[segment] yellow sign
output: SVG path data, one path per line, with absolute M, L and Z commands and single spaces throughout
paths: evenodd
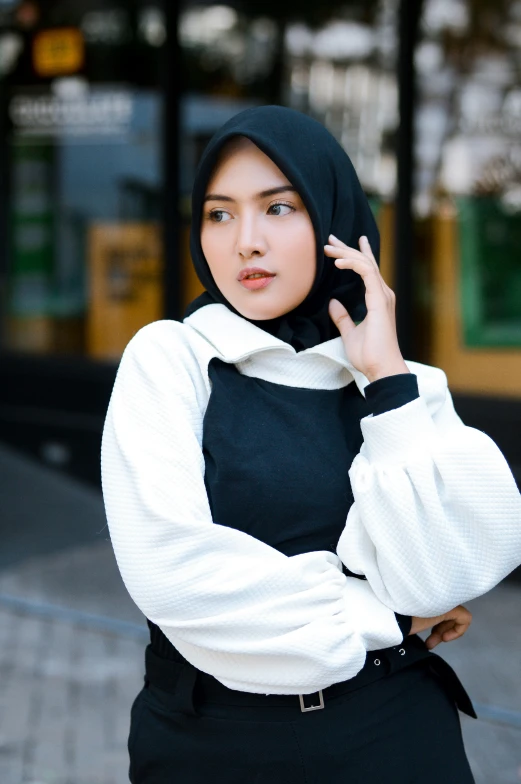
M 33 63 L 35 71 L 40 77 L 55 77 L 75 73 L 84 65 L 84 41 L 81 32 L 75 28 L 58 28 L 39 32 L 35 37 L 33 44 Z
M 89 308 L 87 328 L 87 350 L 90 355 L 97 358 L 118 359 L 129 341 L 143 325 L 163 318 L 163 295 L 162 284 L 163 258 L 160 226 L 153 222 L 106 223 L 96 222 L 90 226 L 88 251 L 89 259 Z

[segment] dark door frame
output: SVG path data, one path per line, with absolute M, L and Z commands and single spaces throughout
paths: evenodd
M 399 125 L 396 142 L 397 174 L 397 189 L 395 207 L 394 265 L 395 275 L 396 313 L 397 333 L 401 351 L 404 356 L 413 360 L 414 346 L 413 336 L 414 324 L 413 284 L 414 236 L 414 225 L 412 209 L 412 203 L 414 172 L 414 124 L 416 85 L 414 54 L 419 32 L 419 27 L 423 2 L 419 0 L 401 0 L 398 15 L 398 38 L 399 46 L 397 68 L 399 114 Z

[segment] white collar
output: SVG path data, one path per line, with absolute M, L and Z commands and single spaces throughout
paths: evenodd
M 309 362 L 315 354 L 332 362 L 331 373 L 341 373 L 345 382 L 347 370 L 350 377 L 348 380 L 354 380 L 362 393 L 369 380 L 351 364 L 346 355 L 342 339 L 340 336 L 299 352 L 289 344 L 275 337 L 228 309 L 224 304 L 214 303 L 202 307 L 182 321 L 206 339 L 226 362 L 239 363 L 247 361 L 259 353 L 271 350 L 282 351 L 286 353 L 285 363 L 294 358 L 297 363 Z

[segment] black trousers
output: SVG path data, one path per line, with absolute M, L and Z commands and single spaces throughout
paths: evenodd
M 167 691 L 146 679 L 132 706 L 128 744 L 130 759 L 129 777 L 132 784 L 298 784 L 466 784 L 475 783 L 464 749 L 459 715 L 452 688 L 434 672 L 429 663 L 420 661 L 343 695 L 325 699 L 324 708 L 303 713 L 296 695 L 291 705 L 227 704 L 199 692 L 193 678 L 181 678 L 174 691 Z M 229 690 L 230 700 L 236 692 Z

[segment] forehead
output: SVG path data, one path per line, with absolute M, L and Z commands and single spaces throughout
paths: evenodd
M 220 151 L 211 175 L 207 184 L 207 190 L 218 181 L 243 176 L 247 177 L 249 173 L 254 172 L 256 177 L 267 177 L 276 184 L 288 184 L 289 180 L 270 157 L 263 152 L 254 142 L 243 136 L 236 136 L 226 141 Z

